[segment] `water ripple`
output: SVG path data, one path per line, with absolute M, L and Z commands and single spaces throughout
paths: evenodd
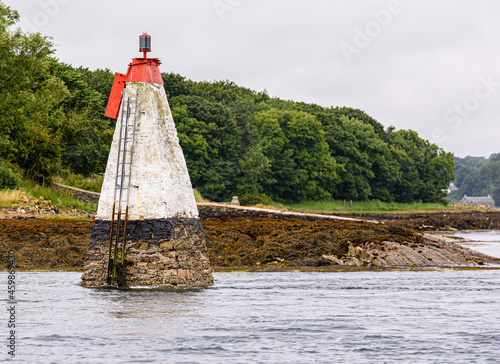
M 18 289 L 19 353 L 16 361 L 28 363 L 242 363 L 321 363 L 340 362 L 371 363 L 456 363 L 495 362 L 500 355 L 500 335 L 496 329 L 500 324 L 498 305 L 500 278 L 497 271 L 431 271 L 425 272 L 285 273 L 240 273 L 215 275 L 216 289 L 177 290 L 136 288 L 127 290 L 105 289 L 86 289 L 79 286 L 80 273 L 18 273 L 19 280 Z M 6 279 L 5 273 L 0 273 L 0 281 Z

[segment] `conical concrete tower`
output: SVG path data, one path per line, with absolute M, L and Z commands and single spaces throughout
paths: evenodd
M 109 284 L 122 287 L 139 286 L 187 286 L 196 287 L 214 285 L 202 228 L 187 168 L 165 92 L 161 75 L 158 66 L 161 62 L 156 58 L 147 58 L 151 43 L 148 34 L 140 36 L 140 51 L 144 52 L 143 58 L 134 58 L 126 75 L 117 73 L 105 115 L 117 120 L 95 222 L 87 254 L 81 285 L 89 287 Z

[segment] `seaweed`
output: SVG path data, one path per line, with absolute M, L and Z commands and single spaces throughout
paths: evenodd
M 348 254 L 349 245 L 366 249 L 381 249 L 383 242 L 389 241 L 413 247 L 423 243 L 422 236 L 418 231 L 444 229 L 500 229 L 500 213 L 494 212 L 486 213 L 472 212 L 470 213 L 441 213 L 425 215 L 407 215 L 406 219 L 400 216 L 393 220 L 386 216 L 384 222 L 378 223 L 325 220 L 307 221 L 295 218 L 287 219 L 238 217 L 208 218 L 201 219 L 211 264 L 214 269 L 224 270 L 245 269 L 291 270 L 306 267 L 327 268 L 332 262 L 323 256 L 342 258 Z M 27 220 L 8 219 L 0 219 L 0 269 L 6 270 L 6 257 L 8 250 L 16 250 L 16 269 L 23 270 L 49 269 L 54 270 L 78 270 L 82 269 L 94 222 L 88 221 L 38 219 Z

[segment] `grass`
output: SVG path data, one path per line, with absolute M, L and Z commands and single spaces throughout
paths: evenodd
M 46 201 L 51 201 L 53 206 L 54 204 L 59 211 L 64 212 L 72 209 L 76 209 L 93 212 L 97 212 L 97 207 L 95 204 L 83 202 L 73 198 L 71 193 L 63 191 L 56 193 L 47 187 L 43 187 L 26 182 L 21 188 L 12 190 L 0 190 L 0 207 L 22 206 L 21 197 L 22 193 L 24 193 L 29 201 L 27 205 L 35 205 L 31 201 L 42 197 Z
M 197 203 L 205 203 L 210 202 L 210 201 L 202 196 L 200 192 L 195 189 L 193 189 L 193 194 L 194 192 L 195 199 Z
M 11 206 L 20 202 L 21 195 L 22 191 L 16 189 L 14 190 L 0 190 L 0 207 L 11 207 Z
M 61 175 L 54 178 L 54 182 L 66 185 L 85 190 L 99 193 L 101 190 L 104 178 L 104 175 L 94 175 L 89 177 L 85 177 L 79 174 L 76 174 L 65 171 Z
M 77 199 L 74 199 L 69 191 L 58 191 L 57 193 L 47 187 L 43 187 L 36 185 L 30 187 L 23 189 L 27 196 L 33 196 L 34 199 L 39 196 L 43 196 L 45 200 L 50 200 L 63 210 L 67 210 L 69 208 L 82 210 L 86 211 L 97 212 L 97 207 L 94 203 L 83 202 Z
M 290 211 L 313 213 L 318 213 L 329 214 L 334 213 L 353 214 L 357 214 L 361 213 L 366 214 L 401 213 L 417 213 L 447 211 L 451 212 L 458 211 L 474 210 L 474 207 L 466 207 L 454 205 L 445 206 L 437 203 L 420 203 L 416 202 L 412 203 L 387 203 L 376 200 L 372 201 L 353 201 L 351 210 L 351 201 L 327 200 L 323 201 L 309 201 L 300 203 L 286 204 L 283 207 Z

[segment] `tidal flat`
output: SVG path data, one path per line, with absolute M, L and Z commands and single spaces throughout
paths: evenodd
M 500 263 L 500 259 L 470 249 L 454 239 L 429 235 L 429 231 L 445 231 L 495 229 L 500 228 L 500 213 L 460 213 L 398 216 L 391 219 L 388 215 L 377 223 L 362 221 L 338 221 L 315 219 L 311 221 L 294 218 L 287 219 L 254 217 L 201 217 L 212 269 L 216 271 L 341 271 L 409 269 L 468 268 L 496 268 Z M 85 220 L 15 219 L 0 219 L 0 258 L 4 257 L 10 249 L 16 251 L 16 270 L 21 271 L 48 270 L 67 270 L 78 271 L 82 268 L 94 221 Z

